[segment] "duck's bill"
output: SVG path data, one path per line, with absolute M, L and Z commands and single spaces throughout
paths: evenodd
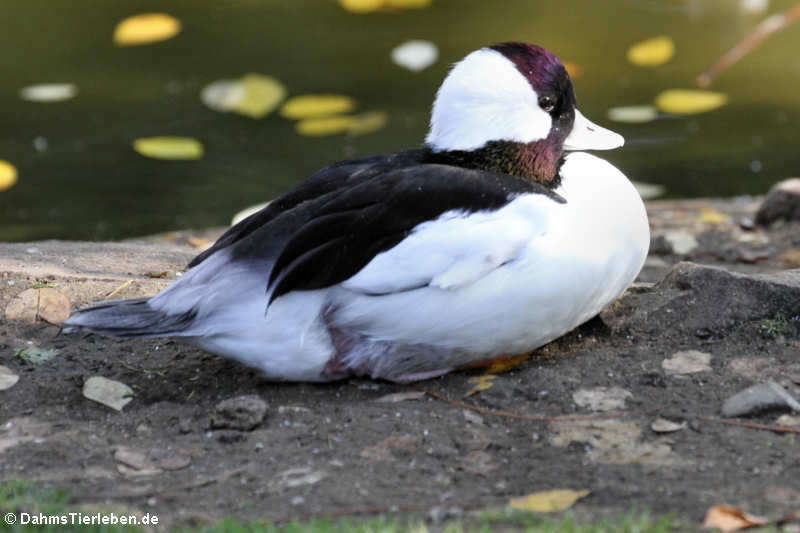
M 620 147 L 624 144 L 624 138 L 620 135 L 612 131 L 597 125 L 590 121 L 580 113 L 578 109 L 575 109 L 575 118 L 572 131 L 565 140 L 563 146 L 565 150 L 601 150 L 612 149 Z

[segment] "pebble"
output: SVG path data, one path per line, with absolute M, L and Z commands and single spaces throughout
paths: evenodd
M 755 217 L 756 224 L 767 225 L 779 220 L 800 220 L 800 178 L 791 178 L 782 181 L 774 185 L 767 194 L 759 207 Z
M 212 416 L 211 421 L 211 429 L 231 429 L 243 431 L 249 431 L 254 429 L 262 423 L 265 418 L 268 404 L 257 395 L 245 395 L 222 401 L 215 408 L 215 412 Z
M 769 409 L 782 408 L 789 408 L 796 411 L 800 411 L 800 403 L 796 400 L 780 385 L 774 381 L 770 381 L 752 386 L 727 399 L 722 406 L 722 414 L 727 417 L 745 416 Z

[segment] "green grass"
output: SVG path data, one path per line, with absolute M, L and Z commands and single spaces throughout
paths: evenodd
M 234 518 L 228 518 L 212 525 L 169 530 L 174 533 L 423 533 L 433 532 L 452 533 L 482 533 L 505 532 L 548 533 L 665 533 L 700 530 L 697 526 L 692 527 L 686 522 L 672 516 L 652 517 L 647 512 L 636 512 L 588 522 L 578 519 L 567 513 L 555 517 L 506 509 L 492 509 L 466 515 L 461 519 L 434 526 L 427 526 L 421 518 L 385 516 L 371 518 L 351 517 L 339 519 L 316 519 L 277 526 L 264 521 L 243 522 Z M 19 524 L 21 513 L 51 515 L 63 515 L 70 512 L 82 511 L 86 514 L 96 513 L 97 508 L 90 511 L 72 503 L 68 492 L 51 489 L 43 489 L 24 481 L 0 482 L 0 531 L 12 533 L 52 533 L 70 531 L 97 533 L 147 533 L 146 528 L 117 525 L 95 525 L 79 526 Z M 18 522 L 10 526 L 4 522 L 5 513 L 14 513 Z M 128 514 L 128 511 L 107 508 L 104 513 Z M 158 526 L 151 531 L 168 531 Z

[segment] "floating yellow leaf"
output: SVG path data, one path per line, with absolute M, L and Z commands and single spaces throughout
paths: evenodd
M 493 381 L 498 377 L 495 375 L 480 375 L 482 376 L 471 377 L 468 381 L 475 384 L 473 388 L 464 395 L 465 397 L 473 395 L 481 391 L 489 389 L 493 386 Z
M 349 134 L 358 135 L 362 135 L 374 132 L 384 127 L 388 120 L 388 114 L 383 111 L 370 111 L 356 116 L 354 121 L 347 130 Z
M 715 528 L 727 533 L 755 526 L 766 525 L 769 521 L 765 518 L 749 514 L 736 507 L 725 505 L 717 505 L 708 509 L 705 519 L 702 525 L 703 528 Z
M 276 79 L 271 77 L 258 74 L 247 74 L 240 80 L 243 88 L 243 97 L 232 106 L 232 110 L 252 118 L 260 118 L 268 114 L 275 109 L 286 96 L 285 86 Z
M 0 191 L 6 190 L 12 187 L 17 181 L 18 174 L 16 168 L 11 164 L 3 160 L 0 160 Z
M 683 89 L 673 89 L 661 92 L 656 98 L 655 102 L 657 107 L 663 112 L 677 114 L 685 115 L 701 113 L 709 111 L 725 105 L 728 99 L 725 94 L 717 92 L 699 90 Z
M 202 143 L 194 138 L 163 136 L 136 139 L 133 143 L 134 150 L 144 156 L 159 159 L 182 160 L 198 159 L 202 158 L 204 151 Z
M 73 98 L 77 93 L 77 88 L 74 84 L 66 83 L 48 83 L 29 86 L 22 88 L 19 93 L 23 100 L 38 102 L 54 102 L 61 101 Z
M 303 119 L 323 117 L 349 112 L 355 108 L 356 102 L 353 98 L 343 95 L 322 94 L 318 95 L 303 95 L 290 98 L 282 107 L 280 112 L 283 117 L 291 119 Z
M 295 129 L 300 135 L 316 137 L 317 136 L 324 136 L 333 135 L 346 132 L 356 123 L 357 119 L 355 116 L 345 115 L 332 116 L 317 118 L 312 118 L 301 120 L 296 124 Z
M 416 9 L 428 7 L 432 2 L 432 0 L 384 0 L 383 3 L 384 7 L 392 9 Z
M 345 9 L 351 12 L 360 14 L 367 13 L 380 9 L 383 4 L 383 0 L 339 0 L 340 5 Z
M 627 52 L 627 57 L 628 61 L 637 66 L 650 67 L 659 66 L 670 60 L 674 54 L 674 41 L 668 36 L 659 36 L 635 44 L 630 47 Z
M 414 72 L 423 70 L 434 63 L 438 58 L 439 53 L 436 45 L 430 41 L 418 40 L 410 40 L 394 48 L 391 52 L 390 56 L 393 62 L 398 65 Z
M 578 64 L 573 62 L 567 61 L 563 61 L 562 63 L 567 71 L 570 77 L 574 79 L 580 77 L 583 72 L 583 68 Z
M 574 490 L 562 489 L 560 490 L 555 490 L 535 492 L 523 497 L 517 498 L 512 498 L 509 503 L 512 508 L 525 511 L 546 512 L 555 512 L 564 510 L 570 507 L 578 500 L 590 494 L 591 490 Z
M 698 221 L 711 224 L 722 224 L 730 222 L 730 216 L 724 213 L 715 210 L 709 207 L 702 207 L 701 212 Z
M 129 17 L 120 22 L 113 31 L 113 42 L 119 46 L 127 46 L 147 44 L 167 40 L 178 34 L 181 30 L 181 22 L 173 16 L 163 13 L 146 13 Z
M 626 123 L 643 123 L 652 121 L 658 116 L 658 112 L 657 108 L 651 105 L 643 105 L 641 106 L 627 106 L 615 107 L 608 109 L 607 116 L 611 121 Z

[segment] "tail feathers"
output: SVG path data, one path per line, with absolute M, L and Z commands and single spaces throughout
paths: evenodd
M 180 314 L 168 314 L 162 311 L 154 309 L 148 304 L 148 298 L 140 299 L 114 300 L 94 304 L 75 311 L 64 324 L 63 331 L 69 333 L 87 331 L 105 335 L 121 337 L 162 337 L 186 335 L 186 331 L 192 323 L 196 312 L 190 311 Z

